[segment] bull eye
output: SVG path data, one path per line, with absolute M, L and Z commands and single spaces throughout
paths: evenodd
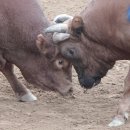
M 69 53 L 72 55 L 74 55 L 74 51 L 71 49 L 70 48 Z
M 60 59 L 58 59 L 57 61 L 56 59 L 55 65 L 56 63 L 56 67 L 59 69 L 62 69 L 64 65 L 64 61 Z
M 59 64 L 62 65 L 63 63 L 63 61 L 61 60 L 59 60 Z
M 73 48 L 69 49 L 68 50 L 67 56 L 70 58 L 74 58 L 75 56 L 75 49 Z

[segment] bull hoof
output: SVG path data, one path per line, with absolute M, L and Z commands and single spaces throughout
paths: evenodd
M 112 121 L 108 126 L 111 127 L 117 127 L 125 124 L 128 119 L 128 113 L 126 113 L 125 112 L 124 117 L 115 117 Z
M 18 100 L 24 102 L 30 102 L 38 100 L 37 99 L 37 97 L 33 95 L 29 90 L 28 93 L 20 97 L 18 97 Z
M 107 126 L 111 127 L 115 127 L 120 126 L 125 124 L 125 121 L 123 120 L 121 120 L 117 118 L 118 119 L 114 118 L 110 124 Z

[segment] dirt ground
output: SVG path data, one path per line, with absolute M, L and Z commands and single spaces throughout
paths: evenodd
M 117 130 L 130 130 L 130 119 L 125 126 L 115 128 L 111 128 L 107 127 L 107 125 L 115 114 L 120 100 L 123 93 L 123 82 L 126 75 L 128 71 L 129 61 L 119 61 L 112 70 L 110 70 L 106 77 L 102 79 L 102 83 L 93 89 L 86 92 L 80 87 L 78 82 L 76 73 L 73 71 L 73 82 L 74 94 L 75 98 L 68 97 L 64 98 L 57 93 L 51 92 L 45 92 L 26 83 L 26 82 L 21 75 L 18 69 L 16 67 L 15 71 L 18 77 L 21 82 L 29 87 L 34 94 L 38 97 L 38 101 L 29 103 L 18 102 L 15 97 L 13 92 L 10 86 L 7 81 L 1 73 L 0 76 L 0 130 L 110 130 L 108 129 Z M 72 1 L 68 0 L 43 0 L 46 14 L 50 20 L 56 15 L 63 13 L 67 13 L 72 15 L 76 14 L 84 8 L 86 0 L 76 0 Z

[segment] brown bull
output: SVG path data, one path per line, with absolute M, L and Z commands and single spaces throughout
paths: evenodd
M 11 85 L 15 93 L 19 100 L 24 101 L 31 101 L 36 100 L 36 97 L 22 84 L 18 81 L 13 71 L 13 64 L 15 64 L 21 71 L 25 79 L 29 82 L 36 85 L 41 87 L 43 89 L 58 91 L 62 94 L 66 94 L 70 90 L 71 86 L 71 65 L 63 58 L 62 58 L 60 54 L 53 44 L 52 37 L 53 36 L 49 35 L 43 34 L 43 36 L 37 34 L 42 33 L 44 29 L 49 26 L 49 22 L 44 15 L 40 6 L 36 0 L 0 0 L 0 70 L 4 75 L 7 79 Z
M 64 57 L 71 61 L 75 68 L 78 74 L 79 81 L 81 85 L 86 88 L 90 88 L 100 83 L 101 78 L 105 76 L 109 69 L 111 69 L 117 60 L 130 60 L 130 0 L 93 0 L 89 6 L 89 7 L 84 9 L 80 14 L 80 15 L 75 17 L 67 23 L 59 24 L 48 28 L 45 32 L 57 32 L 57 37 L 62 35 L 63 38 L 65 34 L 70 34 L 69 39 L 58 45 L 61 47 L 61 52 Z M 130 71 L 129 71 L 124 84 L 125 87 L 124 96 L 118 110 L 117 115 L 114 119 L 108 126 L 116 126 L 124 124 L 126 119 L 128 118 L 127 110 L 130 105 Z

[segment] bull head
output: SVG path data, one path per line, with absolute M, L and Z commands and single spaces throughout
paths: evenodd
M 61 41 L 65 41 L 63 43 L 59 45 L 60 51 L 63 56 L 72 63 L 78 75 L 79 80 L 81 85 L 82 86 L 86 88 L 91 88 L 94 86 L 95 86 L 100 83 L 102 77 L 105 76 L 108 70 L 111 69 L 114 64 L 113 59 L 111 60 L 111 56 L 113 58 L 113 55 L 112 55 L 110 50 L 109 50 L 103 46 L 95 44 L 91 44 L 97 42 L 95 38 L 94 39 L 92 34 L 91 36 L 88 30 L 88 33 L 85 29 L 86 25 L 85 26 L 83 20 L 80 16 L 76 16 L 72 19 L 69 19 L 66 23 L 66 20 L 64 23 L 56 24 L 46 29 L 46 32 L 49 33 L 54 33 L 53 36 L 53 40 L 57 43 L 59 44 Z M 104 54 L 102 52 L 103 49 L 105 53 L 107 58 L 104 58 Z M 55 40 L 55 31 L 57 34 L 56 33 L 57 37 L 58 40 Z M 63 40 L 67 40 L 67 45 L 66 42 L 66 41 Z M 87 29 L 89 30 L 89 26 Z M 62 37 L 61 39 L 61 35 L 62 33 Z M 68 37 L 65 36 L 68 35 Z

